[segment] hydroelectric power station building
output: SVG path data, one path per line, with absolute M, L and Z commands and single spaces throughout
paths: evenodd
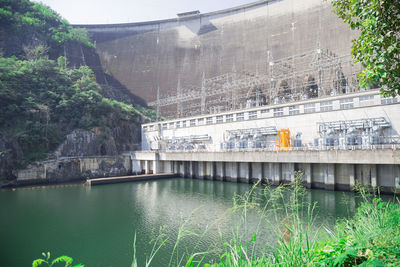
M 399 153 L 400 107 L 399 98 L 384 98 L 379 93 L 379 88 L 359 89 L 357 76 L 362 66 L 354 63 L 350 55 L 351 41 L 358 35 L 333 14 L 330 2 L 321 0 L 267 0 L 225 10 L 204 14 L 197 11 L 178 14 L 178 18 L 151 22 L 105 25 L 80 25 L 87 29 L 95 42 L 102 66 L 129 90 L 157 111 L 160 121 L 142 125 L 142 151 L 131 152 L 133 168 L 138 172 L 154 173 L 173 172 L 189 177 L 248 182 L 265 178 L 275 183 L 288 182 L 294 179 L 295 171 L 302 171 L 304 180 L 311 188 L 348 189 L 357 182 L 381 187 L 388 191 L 400 187 Z

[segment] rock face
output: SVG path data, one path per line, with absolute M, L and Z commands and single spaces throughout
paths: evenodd
M 57 149 L 54 153 L 56 158 L 65 157 L 73 157 L 94 156 L 98 155 L 105 156 L 113 156 L 119 154 L 124 151 L 135 150 L 140 148 L 140 128 L 136 125 L 125 123 L 127 124 L 122 124 L 112 129 L 107 128 L 103 129 L 95 128 L 90 131 L 84 130 L 74 130 L 71 134 L 67 135 L 66 139 Z
M 14 175 L 13 171 L 18 164 L 18 163 L 17 159 L 22 157 L 22 152 L 18 144 L 16 143 L 8 142 L 2 134 L 0 132 L 0 180 L 4 179 L 9 180 L 16 178 L 15 173 Z
M 74 130 L 72 133 L 66 136 L 66 140 L 61 144 L 55 152 L 56 157 L 67 157 L 82 156 L 105 155 L 116 155 L 117 153 L 115 142 L 112 138 L 106 138 L 106 136 L 100 135 L 96 135 L 96 133 L 92 131 L 80 130 Z

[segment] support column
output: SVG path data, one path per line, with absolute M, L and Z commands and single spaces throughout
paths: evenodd
M 131 155 L 132 167 L 132 173 L 136 175 L 141 173 L 140 160 L 137 160 L 136 157 L 135 157 Z
M 237 182 L 238 178 L 238 163 L 234 162 L 226 162 L 225 164 L 226 176 L 226 180 L 232 182 Z
M 163 165 L 163 169 L 162 169 L 164 173 L 170 173 L 172 172 L 171 163 L 170 161 L 164 161 L 162 165 Z
M 216 167 L 215 172 L 216 176 L 215 179 L 218 180 L 223 181 L 226 175 L 225 170 L 225 162 L 216 162 Z
M 270 167 L 271 175 L 273 182 L 274 185 L 279 185 L 281 182 L 281 177 L 282 179 L 281 173 L 282 169 L 281 168 L 281 163 L 269 163 L 271 164 Z
M 303 163 L 302 166 L 303 175 L 303 179 L 305 182 L 306 189 L 307 188 L 311 188 L 312 180 L 311 164 L 309 163 Z
M 198 175 L 197 175 L 199 179 L 204 179 L 205 173 L 205 168 L 204 164 L 205 166 L 204 162 L 198 162 Z
M 371 167 L 371 186 L 375 188 L 377 185 L 377 171 L 376 164 L 372 164 Z
M 249 164 L 251 163 L 245 162 L 240 162 L 239 164 L 238 162 L 239 172 L 239 176 L 238 178 L 239 182 L 245 183 L 249 183 L 250 181 L 250 175 L 251 169 L 249 168 Z
M 262 163 L 256 162 L 258 163 L 251 163 L 251 169 L 252 175 L 250 181 L 251 183 L 255 183 L 259 181 L 261 182 L 263 178 L 263 168 Z
M 328 190 L 334 190 L 335 188 L 335 164 L 325 164 L 325 182 L 324 180 L 325 185 L 325 189 Z
M 180 174 L 179 167 L 179 162 L 175 161 L 173 163 L 173 169 L 174 173 L 179 175 Z
M 189 162 L 185 161 L 183 163 L 182 161 L 183 171 L 183 176 L 184 178 L 188 178 L 189 172 Z
M 144 161 L 145 167 L 144 165 L 145 170 L 145 174 L 150 174 L 150 162 L 147 160 Z
M 159 160 L 154 160 L 153 163 L 153 174 L 158 174 L 160 171 L 159 167 L 160 163 Z
M 282 163 L 282 180 L 287 183 L 294 181 L 294 163 Z
M 189 177 L 192 178 L 194 177 L 193 165 L 193 161 L 190 161 L 189 164 Z
M 205 178 L 209 180 L 214 180 L 215 172 L 214 162 L 206 162 L 206 174 Z
M 349 185 L 351 190 L 353 190 L 353 189 L 355 185 L 355 166 L 354 164 L 350 164 L 348 171 L 349 171 Z

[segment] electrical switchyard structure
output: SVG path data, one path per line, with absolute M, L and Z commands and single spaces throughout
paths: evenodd
M 207 114 L 213 114 L 226 111 L 243 109 L 260 106 L 287 103 L 330 95 L 339 95 L 359 91 L 357 75 L 361 70 L 360 66 L 353 63 L 350 55 L 344 56 L 339 56 L 330 51 L 318 48 L 317 50 L 275 60 L 269 55 L 266 72 L 262 74 L 239 71 L 233 65 L 232 72 L 207 79 L 203 73 L 201 86 L 182 85 L 178 79 L 177 89 L 172 91 L 176 91 L 176 95 L 163 96 L 157 91 L 157 100 L 148 104 L 157 110 L 159 117 L 164 117 L 170 119 Z

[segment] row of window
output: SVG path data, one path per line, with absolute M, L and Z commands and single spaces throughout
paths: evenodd
M 183 128 L 190 126 L 190 127 L 198 125 L 208 125 L 216 123 L 218 124 L 224 122 L 243 121 L 245 118 L 245 112 L 239 112 L 234 114 L 220 115 L 214 117 L 210 116 L 210 117 L 187 120 L 177 122 L 163 123 L 161 127 L 162 129 Z M 354 108 L 354 98 L 345 98 L 339 100 L 339 105 L 340 109 L 349 109 Z M 365 96 L 359 96 L 359 105 L 362 106 L 368 105 L 372 105 L 374 100 L 374 95 L 369 95 Z M 324 101 L 319 103 L 319 111 L 324 112 L 333 110 L 333 101 Z M 308 104 L 304 104 L 304 113 L 313 113 L 317 111 L 316 107 L 316 103 L 310 103 Z M 300 114 L 300 105 L 293 105 L 289 107 L 289 115 L 295 115 Z M 272 116 L 277 117 L 284 116 L 284 107 L 278 108 L 273 108 Z M 396 98 L 381 98 L 381 104 L 386 104 L 397 103 L 398 99 Z M 249 120 L 256 119 L 258 118 L 258 111 L 249 111 L 247 115 Z M 266 117 L 265 113 L 266 114 L 270 112 L 270 109 L 264 109 L 260 111 L 261 117 Z M 148 129 L 145 125 L 143 128 L 145 130 L 154 130 L 152 125 Z

